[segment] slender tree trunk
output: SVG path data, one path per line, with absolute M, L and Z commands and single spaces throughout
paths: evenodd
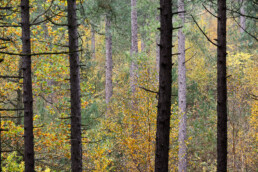
M 70 83 L 71 89 L 70 87 L 71 95 L 71 162 L 72 160 L 71 168 L 73 172 L 81 172 L 82 170 L 82 153 L 81 130 L 81 107 L 80 84 L 80 69 L 79 65 L 78 44 L 77 18 L 76 15 L 76 0 L 67 0 L 68 8 L 68 26 L 69 42 L 70 70 Z
M 33 124 L 33 98 L 32 89 L 31 56 L 31 50 L 30 29 L 30 25 L 29 0 L 21 0 L 21 12 L 22 40 L 22 53 L 27 55 L 22 56 L 23 66 L 22 65 L 23 73 L 23 89 L 24 111 L 24 141 L 25 147 L 24 151 L 25 163 L 25 171 L 28 172 L 34 172 L 34 145 Z
M 240 29 L 240 33 L 244 33 L 246 31 L 244 31 L 246 28 L 246 20 L 245 16 L 240 15 L 240 27 L 241 25 Z M 245 2 L 244 4 L 245 0 L 239 0 L 240 4 L 241 4 L 240 13 L 244 15 L 245 15 Z
M 130 83 L 131 89 L 133 94 L 135 94 L 136 90 L 137 76 L 136 71 L 137 69 L 136 58 L 138 51 L 138 38 L 137 33 L 138 35 L 137 18 L 137 0 L 131 0 L 131 54 L 132 60 L 130 68 L 130 76 L 131 80 Z M 133 104 L 134 107 L 136 105 L 135 100 Z
M 159 72 L 160 58 L 160 45 L 159 47 L 160 41 L 160 34 L 161 33 L 157 32 L 156 39 L 156 63 L 157 77 L 158 82 L 159 80 Z M 160 16 L 157 16 L 156 19 L 159 23 L 160 21 Z
M 95 59 L 96 58 L 95 47 L 95 32 L 94 28 L 91 28 L 91 47 L 92 59 Z
M 218 38 L 217 59 L 217 117 L 217 171 L 220 172 L 226 172 L 227 170 L 227 87 L 226 74 L 227 76 L 226 67 L 226 55 L 227 57 L 226 48 L 226 22 L 227 18 L 226 13 L 226 0 L 219 0 L 217 1 L 218 7 L 218 28 L 217 32 Z
M 110 17 L 108 16 L 106 16 L 106 49 L 106 81 L 105 90 L 106 94 L 105 97 L 107 106 L 109 106 L 110 98 L 111 98 L 113 93 L 112 78 L 112 41 L 111 28 L 111 24 Z M 110 109 L 108 108 L 107 108 L 108 110 Z
M 155 164 L 155 172 L 168 172 L 169 143 L 170 122 L 171 110 L 171 97 L 172 75 L 172 56 L 171 58 L 172 50 L 172 4 L 171 0 L 160 0 L 160 8 L 161 18 L 160 16 L 161 25 L 160 54 L 160 61 L 159 88 L 158 109 L 157 124 L 156 141 Z
M 183 32 L 183 29 L 181 28 L 178 33 L 178 50 L 180 54 L 178 56 L 178 100 L 180 121 L 179 126 L 179 164 L 178 169 L 179 167 L 179 172 L 186 172 L 187 168 L 187 149 L 186 145 L 187 127 L 186 103 L 186 77 L 185 56 L 185 36 Z M 184 0 L 178 0 L 178 11 L 184 11 Z M 182 25 L 184 25 L 185 19 L 184 13 L 180 13 L 179 16 L 182 22 Z

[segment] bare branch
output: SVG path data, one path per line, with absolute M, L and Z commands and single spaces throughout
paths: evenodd
M 218 47 L 219 46 L 215 43 L 211 41 L 211 40 L 200 27 L 197 22 L 191 14 L 191 16 L 194 22 L 202 33 L 207 39 L 209 42 Z
M 182 13 L 186 13 L 186 11 L 176 11 L 178 12 L 173 12 L 172 15 L 176 15 Z
M 217 18 L 219 17 L 217 16 L 211 12 L 211 11 L 206 8 L 206 5 L 205 7 L 203 3 L 202 5 L 208 13 L 209 13 L 213 16 Z
M 147 89 L 143 87 L 138 87 L 140 88 L 148 92 L 149 92 L 153 93 L 158 94 L 158 92 Z
M 23 110 L 25 109 L 0 109 L 0 111 L 16 111 Z
M 36 53 L 28 54 L 16 53 L 6 52 L 0 51 L 0 54 L 14 55 L 23 56 L 28 56 L 29 55 L 33 56 L 38 55 L 48 55 L 63 54 L 67 54 L 72 53 L 74 52 L 69 52 L 65 51 L 61 52 L 50 52 Z M 81 51 L 83 50 L 79 50 L 77 51 Z
M 248 32 L 247 31 L 247 30 L 240 25 L 236 20 L 234 16 L 233 18 L 234 20 L 241 29 L 245 31 L 243 32 L 246 32 L 246 33 L 257 41 L 258 41 L 258 39 L 256 38 L 257 37 Z
M 16 76 L 9 76 L 7 75 L 3 76 L 5 75 L 0 75 L 0 78 L 5 78 L 3 79 L 10 78 L 18 78 L 22 79 L 24 77 Z

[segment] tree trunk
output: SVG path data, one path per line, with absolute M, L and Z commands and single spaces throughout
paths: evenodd
M 240 15 L 240 27 L 241 25 L 240 29 L 240 33 L 244 33 L 246 31 L 244 31 L 246 28 L 246 20 L 245 16 Z M 245 5 L 244 1 L 246 0 L 239 0 L 241 5 L 240 12 L 241 14 L 245 15 Z
M 111 98 L 113 93 L 112 78 L 112 43 L 111 26 L 110 28 L 111 24 L 110 17 L 108 16 L 106 16 L 106 49 L 106 78 L 105 91 L 106 93 L 105 98 L 107 106 L 109 106 L 110 98 Z M 106 109 L 109 110 L 109 108 Z
M 160 41 L 160 33 L 157 33 L 156 38 L 156 63 L 157 77 L 158 82 L 159 80 L 159 72 L 160 58 L 160 45 L 159 47 Z M 156 19 L 159 23 L 160 21 L 160 16 L 157 16 Z
M 23 66 L 22 65 L 23 73 L 23 89 L 24 111 L 24 141 L 25 147 L 24 151 L 25 169 L 26 172 L 31 172 L 35 171 L 34 168 L 34 145 L 33 124 L 33 98 L 32 89 L 31 56 L 31 50 L 30 29 L 30 25 L 29 0 L 21 0 L 21 16 L 22 38 L 22 53 L 24 54 L 28 54 L 22 56 Z
M 179 115 L 180 120 L 179 127 L 179 164 L 178 169 L 179 167 L 179 172 L 186 172 L 187 166 L 187 157 L 186 136 L 187 125 L 186 106 L 186 77 L 185 56 L 185 36 L 183 32 L 183 29 L 181 28 L 178 33 L 178 53 L 180 53 L 178 56 L 178 95 Z M 178 11 L 184 11 L 184 0 L 178 0 Z M 185 16 L 184 13 L 180 13 L 179 16 L 182 22 L 182 25 L 184 25 L 185 20 Z
M 218 28 L 217 32 L 218 38 L 217 59 L 217 117 L 217 171 L 219 172 L 226 172 L 227 170 L 227 87 L 226 74 L 227 76 L 226 67 L 226 28 L 226 0 L 219 0 L 217 1 L 218 7 Z
M 82 170 L 82 153 L 81 130 L 81 107 L 80 84 L 80 69 L 79 65 L 78 46 L 78 33 L 77 29 L 76 4 L 76 0 L 67 0 L 68 8 L 68 28 L 69 40 L 70 72 L 70 83 L 71 89 L 70 87 L 71 95 L 71 159 L 72 163 L 71 164 L 71 168 L 73 172 L 81 172 Z
M 96 58 L 95 49 L 95 32 L 94 28 L 91 28 L 91 47 L 92 59 L 95 59 Z
M 169 143 L 170 120 L 171 112 L 171 97 L 172 75 L 172 60 L 171 56 L 172 52 L 172 5 L 171 0 L 160 0 L 160 11 L 161 15 L 160 19 L 161 23 L 160 56 L 160 61 L 159 88 L 158 109 L 157 124 L 156 141 L 155 164 L 155 172 L 168 172 Z
M 137 80 L 136 71 L 137 69 L 136 58 L 138 51 L 138 40 L 137 33 L 138 35 L 137 18 L 137 0 L 131 0 L 131 54 L 132 60 L 130 68 L 130 80 L 131 78 L 130 84 L 133 95 L 136 91 L 136 86 Z M 135 106 L 136 102 L 134 100 L 133 106 Z

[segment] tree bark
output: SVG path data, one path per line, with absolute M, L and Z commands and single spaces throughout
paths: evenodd
M 244 33 L 246 31 L 244 31 L 246 28 L 246 20 L 245 16 L 240 15 L 240 27 L 241 25 L 240 29 L 240 33 Z M 245 2 L 244 4 L 245 0 L 239 0 L 241 6 L 240 11 L 241 14 L 245 15 Z
M 94 28 L 91 28 L 91 47 L 92 59 L 95 59 L 96 58 L 95 47 L 95 32 Z
M 159 88 L 158 109 L 157 124 L 156 141 L 155 164 L 155 172 L 168 172 L 169 143 L 170 120 L 171 112 L 171 97 L 172 75 L 172 60 L 171 56 L 172 52 L 172 4 L 171 0 L 160 0 L 160 12 L 161 16 L 160 18 L 161 24 L 160 53 L 160 61 Z
M 106 92 L 105 98 L 107 106 L 109 105 L 110 99 L 111 98 L 113 93 L 112 78 L 112 64 L 113 66 L 112 57 L 112 41 L 111 28 L 111 24 L 110 17 L 108 16 L 106 16 L 106 49 L 106 77 L 105 90 L 105 94 Z M 109 108 L 106 109 L 109 110 Z
M 68 8 L 68 28 L 69 40 L 70 72 L 70 83 L 71 89 L 70 87 L 71 95 L 71 159 L 72 163 L 71 164 L 71 168 L 73 172 L 81 172 L 82 170 L 82 153 L 81 130 L 81 107 L 80 84 L 80 68 L 79 64 L 78 45 L 77 17 L 76 16 L 76 0 L 67 0 Z
M 34 145 L 33 124 L 33 98 L 32 89 L 31 56 L 31 48 L 30 29 L 30 25 L 29 0 L 21 0 L 21 16 L 22 38 L 22 52 L 23 54 L 27 54 L 29 55 L 22 56 L 22 60 L 23 64 L 22 68 L 23 72 L 23 89 L 24 111 L 24 141 L 25 147 L 24 151 L 25 169 L 26 172 L 34 172 Z
M 226 172 L 227 170 L 227 87 L 226 74 L 227 76 L 226 67 L 226 54 L 227 56 L 226 49 L 226 22 L 227 18 L 226 13 L 226 0 L 219 0 L 217 1 L 218 7 L 218 21 L 217 34 L 218 38 L 217 59 L 217 117 L 217 171 L 220 172 Z
M 158 83 L 159 81 L 159 72 L 160 58 L 160 45 L 159 47 L 160 41 L 160 34 L 161 33 L 157 32 L 156 37 L 156 65 L 157 77 Z M 160 22 L 160 17 L 158 14 L 156 17 L 157 22 Z
M 130 84 L 133 95 L 136 91 L 136 87 L 137 79 L 136 71 L 137 69 L 136 58 L 138 51 L 138 38 L 137 33 L 138 35 L 137 17 L 137 0 L 131 0 L 131 54 L 132 60 L 130 68 L 130 80 L 131 78 Z M 137 104 L 135 102 L 135 100 L 133 104 Z
M 187 166 L 187 150 L 186 143 L 187 125 L 186 104 L 186 77 L 185 56 L 185 36 L 183 32 L 183 31 L 182 27 L 178 32 L 178 53 L 180 53 L 178 56 L 178 96 L 179 116 L 180 120 L 179 127 L 179 164 L 178 169 L 179 167 L 179 172 L 186 172 Z M 184 11 L 184 0 L 178 0 L 178 11 Z M 184 25 L 185 21 L 185 17 L 184 13 L 180 13 L 179 16 L 181 20 L 182 25 Z

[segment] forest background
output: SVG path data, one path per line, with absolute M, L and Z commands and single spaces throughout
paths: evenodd
M 81 75 L 82 137 L 83 167 L 84 171 L 154 171 L 155 146 L 157 107 L 158 75 L 159 49 L 158 14 L 159 0 L 137 0 L 138 25 L 137 42 L 139 51 L 136 56 L 131 56 L 131 7 L 130 0 L 82 0 L 77 2 L 77 15 L 78 19 L 80 71 Z M 36 53 L 53 52 L 65 52 L 61 54 L 36 55 L 32 57 L 32 69 L 34 112 L 34 135 L 36 171 L 70 171 L 70 121 L 68 117 L 70 113 L 69 58 L 67 52 L 68 35 L 66 14 L 67 1 L 35 0 L 30 0 L 31 23 L 31 40 L 32 52 Z M 257 2 L 250 0 L 243 1 L 231 0 L 228 4 L 227 36 L 228 104 L 228 167 L 230 171 L 254 171 L 258 170 L 257 147 L 257 109 L 257 39 L 256 18 L 251 18 L 247 16 L 257 16 Z M 217 121 L 216 110 L 216 47 L 208 42 L 193 20 L 191 14 L 211 40 L 217 39 L 216 18 L 209 13 L 216 12 L 216 4 L 212 1 L 194 1 L 185 1 L 186 18 L 183 27 L 183 31 L 186 37 L 186 45 L 187 111 L 187 155 L 189 171 L 216 171 L 216 125 Z M 23 153 L 24 145 L 22 89 L 21 57 L 15 54 L 19 54 L 22 48 L 20 27 L 12 27 L 20 24 L 19 0 L 1 0 L 1 6 L 11 6 L 13 10 L 0 10 L 1 25 L 0 30 L 1 38 L 10 38 L 9 42 L 0 38 L 1 49 L 0 77 L 1 83 L 0 88 L 1 140 L 2 160 L 1 164 L 3 171 L 24 171 Z M 178 167 L 178 134 L 179 122 L 177 70 L 177 57 L 173 55 L 172 81 L 172 109 L 170 139 L 170 152 L 169 167 L 170 171 L 176 171 Z M 112 93 L 108 105 L 106 99 L 106 38 L 108 34 L 112 34 Z M 136 92 L 132 94 L 130 82 L 130 66 L 133 60 L 137 65 L 137 75 Z M 177 32 L 173 34 L 173 52 L 178 52 Z M 179 17 L 175 15 L 172 22 L 176 27 L 181 25 Z M 244 25 L 238 12 L 244 9 Z M 137 101 L 137 109 L 132 108 L 132 99 Z M 106 19 L 110 19 L 110 30 L 107 31 Z M 176 4 L 172 10 L 177 11 Z

